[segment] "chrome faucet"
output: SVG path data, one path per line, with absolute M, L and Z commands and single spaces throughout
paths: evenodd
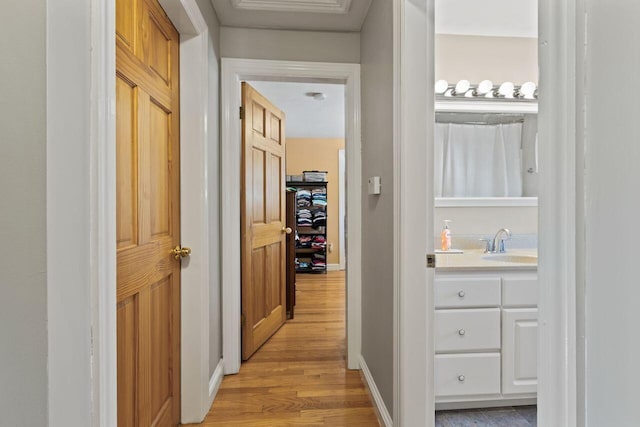
M 511 231 L 505 228 L 501 228 L 503 229 L 499 229 L 492 240 L 486 239 L 486 246 L 485 253 L 504 253 L 505 251 L 504 240 L 507 240 L 511 238 Z M 505 234 L 506 238 L 502 236 Z

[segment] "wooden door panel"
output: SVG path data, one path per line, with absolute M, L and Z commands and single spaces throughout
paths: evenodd
M 253 148 L 252 153 L 253 158 L 252 165 L 253 165 L 252 172 L 252 204 L 253 208 L 251 221 L 255 224 L 266 223 L 266 208 L 265 187 L 266 175 L 265 177 L 266 167 L 266 155 L 265 151 L 259 149 Z
M 264 107 L 256 102 L 252 102 L 251 106 L 252 112 L 251 116 L 252 118 L 252 129 L 259 135 L 264 137 L 266 135 L 265 120 L 265 115 L 266 111 Z
M 117 102 L 116 106 L 117 164 L 117 229 L 118 397 L 118 425 L 142 427 L 153 426 L 178 426 L 180 416 L 180 262 L 173 257 L 171 249 L 180 243 L 179 164 L 179 79 L 178 34 L 156 0 L 118 0 L 116 4 L 117 27 L 116 42 Z
M 138 301 L 135 295 L 121 301 L 117 306 L 117 364 L 118 368 L 117 377 L 118 409 L 118 427 L 132 427 L 136 426 L 137 377 L 138 359 L 138 339 L 137 335 L 138 327 Z
M 149 362 L 150 394 L 151 413 L 158 415 L 169 402 L 172 394 L 171 383 L 172 372 L 171 361 L 172 342 L 173 337 L 172 326 L 173 289 L 172 288 L 173 276 L 170 275 L 150 287 L 150 299 L 149 303 L 150 311 L 149 333 L 150 337 L 150 358 Z
M 160 23 L 158 21 L 153 14 L 149 14 L 148 26 L 149 30 L 149 51 L 148 64 L 155 73 L 168 84 L 170 80 L 170 36 L 166 34 Z
M 251 269 L 252 283 L 252 298 L 253 302 L 252 306 L 253 314 L 251 317 L 253 319 L 252 326 L 254 327 L 263 321 L 266 316 L 264 300 L 265 300 L 265 286 L 266 276 L 265 276 L 267 252 L 265 247 L 260 247 L 252 251 Z
M 172 150 L 171 143 L 171 115 L 155 102 L 150 99 L 148 139 L 144 143 L 149 145 L 149 177 L 150 187 L 149 191 L 150 205 L 149 214 L 150 223 L 149 236 L 151 240 L 155 240 L 162 236 L 167 236 L 171 234 L 170 221 L 172 194 L 171 177 L 172 179 L 170 154 Z
M 243 121 L 243 196 L 241 209 L 242 239 L 242 309 L 244 317 L 242 351 L 243 359 L 248 359 L 286 320 L 285 295 L 285 235 L 283 231 L 285 214 L 284 184 L 284 114 L 266 99 L 247 84 L 242 83 L 244 116 Z
M 269 160 L 270 180 L 271 184 L 268 188 L 269 192 L 269 214 L 267 220 L 269 222 L 278 222 L 281 227 L 285 222 L 284 218 L 285 212 L 282 208 L 284 194 L 280 190 L 284 185 L 281 179 L 283 175 L 283 171 L 282 158 L 278 155 L 270 154 Z
M 268 298 L 265 298 L 265 312 L 269 314 L 285 303 L 282 299 L 281 286 L 280 281 L 284 274 L 282 270 L 282 265 L 283 257 L 282 252 L 284 248 L 284 244 L 280 241 L 267 246 L 268 260 L 268 276 L 266 293 Z
M 135 44 L 136 26 L 136 5 L 135 1 L 129 0 L 116 0 L 116 32 L 117 40 L 121 41 L 126 47 L 128 49 L 133 52 Z
M 120 76 L 116 77 L 116 156 L 117 172 L 116 176 L 117 222 L 116 228 L 117 248 L 121 249 L 137 245 L 138 239 L 137 217 L 138 207 L 138 192 L 137 188 L 138 182 L 137 175 L 138 171 L 137 164 L 138 160 L 137 153 L 137 124 L 134 113 L 137 109 L 136 88 Z

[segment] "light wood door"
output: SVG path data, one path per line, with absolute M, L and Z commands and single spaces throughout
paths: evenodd
M 242 245 L 242 356 L 245 361 L 280 328 L 286 319 L 286 308 L 285 283 L 286 279 L 285 260 L 286 256 L 285 231 L 285 114 L 246 83 L 242 83 L 243 116 L 242 123 L 243 134 L 242 141 L 243 145 L 241 223 Z
M 171 252 L 180 242 L 179 143 L 179 35 L 156 0 L 116 0 L 116 118 L 117 212 L 117 339 L 118 427 L 177 426 L 180 418 L 180 261 L 175 259 Z

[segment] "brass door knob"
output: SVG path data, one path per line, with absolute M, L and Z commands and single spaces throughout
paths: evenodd
M 288 227 L 283 227 L 281 231 L 286 234 L 291 234 L 292 232 L 292 228 Z
M 171 252 L 176 260 L 187 257 L 191 255 L 191 249 L 188 247 L 175 246 L 177 247 L 173 248 Z

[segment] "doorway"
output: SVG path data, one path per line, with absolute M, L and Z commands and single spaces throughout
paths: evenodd
M 348 212 L 346 254 L 349 264 L 346 276 L 346 295 L 348 311 L 346 317 L 347 339 L 347 364 L 349 369 L 357 369 L 360 350 L 360 228 L 359 224 L 360 210 L 360 120 L 359 65 L 351 64 L 306 63 L 282 61 L 242 60 L 224 58 L 222 64 L 222 106 L 223 110 L 222 147 L 222 198 L 230 202 L 222 206 L 222 222 L 226 225 L 222 235 L 223 255 L 223 353 L 225 374 L 239 373 L 241 357 L 240 318 L 240 257 L 240 238 L 236 230 L 240 230 L 240 193 L 237 179 L 232 178 L 240 175 L 240 145 L 230 143 L 241 139 L 240 129 L 237 124 L 238 112 L 241 106 L 240 93 L 241 81 L 266 81 L 270 80 L 343 84 L 345 88 L 345 144 L 347 168 L 349 172 L 346 181 L 346 208 Z
M 340 266 L 340 259 L 345 256 L 344 237 L 341 233 L 340 199 L 345 196 L 340 189 L 340 153 L 345 148 L 345 89 L 343 84 L 251 80 L 242 83 L 243 91 L 244 191 L 242 212 L 243 260 L 242 310 L 243 316 L 243 360 L 247 360 L 267 338 L 278 330 L 286 318 L 295 320 L 296 282 L 314 276 L 326 275 L 330 271 L 346 270 Z M 280 301 L 280 290 L 274 291 L 271 286 L 286 283 L 286 314 L 275 301 Z M 258 237 L 264 243 L 275 242 L 264 252 L 255 241 Z M 269 249 L 286 243 L 286 253 Z M 265 227 L 272 227 L 273 238 L 267 238 Z M 263 137 L 265 124 L 267 138 Z M 286 277 L 278 276 L 282 270 Z M 251 246 L 251 260 L 248 250 Z M 271 154 L 275 149 L 279 154 Z

